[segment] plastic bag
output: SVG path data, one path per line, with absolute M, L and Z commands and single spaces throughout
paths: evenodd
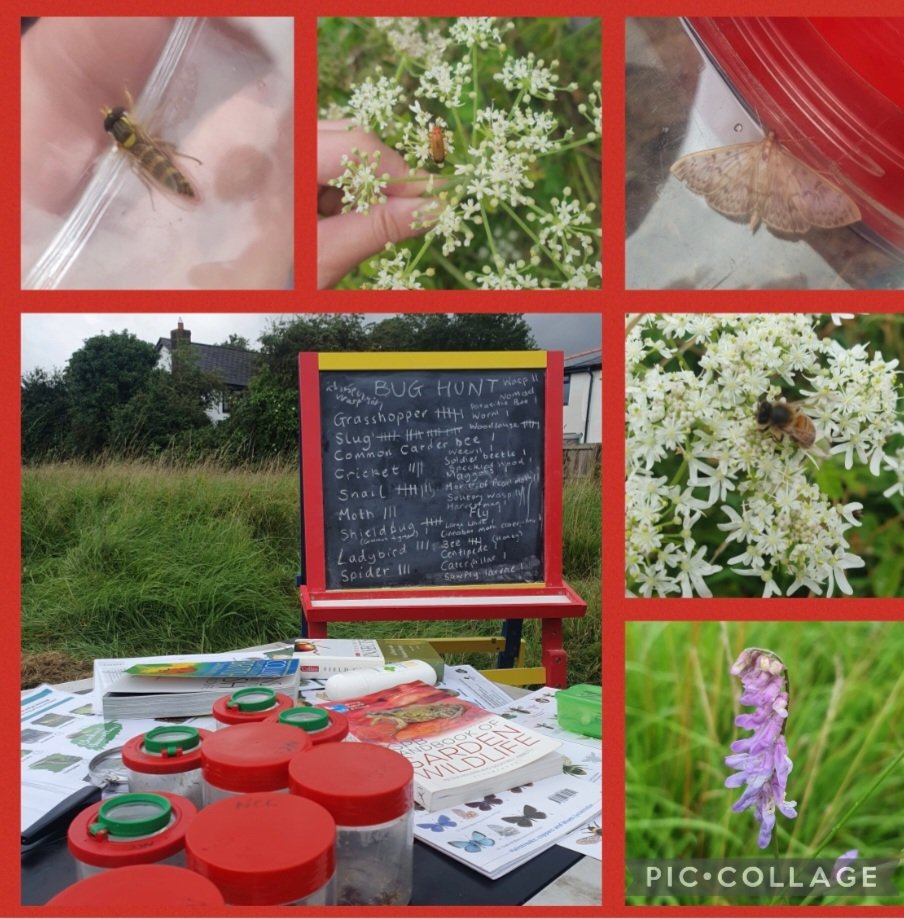
M 292 284 L 294 184 L 293 159 L 293 20 L 286 18 L 222 19 L 174 19 L 163 49 L 131 113 L 149 134 L 176 148 L 171 160 L 199 192 L 196 204 L 148 182 L 128 154 L 111 146 L 100 111 L 94 124 L 85 125 L 85 134 L 105 150 L 87 169 L 76 203 L 63 214 L 43 203 L 26 176 L 30 168 L 48 170 L 48 162 L 32 163 L 23 153 L 22 245 L 23 288 L 29 289 L 285 289 Z M 122 99 L 99 100 L 109 107 L 127 106 L 126 93 L 136 88 L 123 86 Z M 58 157 L 65 153 L 49 144 L 45 156 Z

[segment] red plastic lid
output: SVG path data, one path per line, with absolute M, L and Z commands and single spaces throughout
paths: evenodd
M 304 730 L 315 746 L 325 743 L 342 741 L 349 733 L 349 721 L 342 713 L 331 711 L 325 712 L 329 717 L 329 726 L 323 729 L 315 731 L 308 731 L 304 727 L 291 723 L 291 713 L 296 709 L 288 709 L 282 712 L 269 716 L 267 720 L 286 724 Z
M 294 759 L 289 765 L 289 787 L 291 792 L 322 804 L 332 814 L 338 826 L 367 826 L 388 822 L 406 813 L 413 805 L 413 767 L 404 756 L 381 746 L 364 743 L 323 744 L 304 756 Z
M 201 746 L 213 732 L 199 728 L 195 729 L 200 738 L 202 744 L 186 751 L 176 744 L 172 752 L 150 753 L 143 747 L 145 735 L 139 735 L 126 742 L 122 751 L 122 760 L 125 766 L 133 771 L 148 774 L 176 774 L 201 768 Z
M 859 205 L 865 223 L 901 252 L 904 248 L 904 18 L 873 17 L 815 18 L 785 17 L 692 17 L 687 21 L 717 66 L 765 127 L 775 131 L 780 141 L 797 157 L 844 189 Z
M 314 744 L 304 732 L 290 726 L 265 721 L 257 723 L 233 725 L 215 732 L 206 739 L 201 749 L 202 774 L 205 781 L 218 788 L 239 793 L 273 791 L 288 788 L 288 766 L 291 759 L 299 753 L 311 749 Z
M 220 698 L 213 704 L 212 713 L 217 722 L 229 725 L 235 725 L 261 722 L 268 719 L 270 715 L 291 707 L 296 704 L 292 698 L 282 693 L 276 693 L 276 704 L 265 710 L 253 711 L 241 711 L 237 708 L 227 707 L 233 696 L 227 695 Z
M 192 824 L 186 839 L 187 866 L 215 883 L 229 905 L 273 905 L 293 902 L 318 890 L 328 882 L 335 870 L 335 822 L 328 812 L 318 804 L 292 795 L 273 793 L 256 793 L 223 799 L 206 807 Z M 300 734 L 297 728 L 285 728 Z
M 114 800 L 115 796 L 89 806 L 74 818 L 68 830 L 68 847 L 73 857 L 86 864 L 103 868 L 117 868 L 132 864 L 148 864 L 160 861 L 181 851 L 184 847 L 186 829 L 197 814 L 197 809 L 192 802 L 181 796 L 164 792 L 153 793 L 167 799 L 172 807 L 173 820 L 165 828 L 151 835 L 131 838 L 123 837 L 112 838 L 103 834 L 93 835 L 89 828 L 98 821 L 99 809 Z
M 222 894 L 213 883 L 195 872 L 177 866 L 152 864 L 127 866 L 93 875 L 70 886 L 53 897 L 46 905 L 65 910 L 90 910 L 92 915 L 120 910 L 119 915 L 135 914 L 136 908 L 149 908 L 148 904 L 152 904 L 154 910 L 178 910 L 180 915 L 190 914 L 196 910 L 219 910 L 225 905 Z

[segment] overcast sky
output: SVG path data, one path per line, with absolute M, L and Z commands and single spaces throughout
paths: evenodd
M 290 314 L 236 313 L 159 314 L 151 313 L 109 313 L 87 314 L 70 313 L 52 314 L 22 314 L 22 373 L 26 374 L 38 368 L 48 371 L 64 369 L 72 353 L 80 348 L 86 339 L 96 335 L 126 330 L 151 344 L 167 336 L 181 318 L 193 341 L 206 344 L 221 344 L 233 333 L 245 337 L 256 350 L 259 346 L 258 337 L 269 329 L 274 319 L 283 318 Z M 545 350 L 562 350 L 568 356 L 601 346 L 601 320 L 598 314 L 560 313 L 524 314 L 539 347 Z M 389 314 L 373 314 L 374 321 L 384 318 Z

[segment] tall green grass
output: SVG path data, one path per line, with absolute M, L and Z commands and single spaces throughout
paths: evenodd
M 757 849 L 757 824 L 749 811 L 737 815 L 730 810 L 741 791 L 723 787 L 730 770 L 724 764 L 730 742 L 748 734 L 734 725 L 741 685 L 728 669 L 745 646 L 771 649 L 785 661 L 791 695 L 785 736 L 794 766 L 788 782 L 788 798 L 798 802 L 798 818 L 778 817 L 774 837 L 782 857 L 836 858 L 849 849 L 858 849 L 861 857 L 894 861 L 904 854 L 904 760 L 900 759 L 876 791 L 870 788 L 904 750 L 904 624 L 897 622 L 839 622 L 691 623 L 637 622 L 626 625 L 626 848 L 627 858 L 714 859 L 774 855 Z M 645 900 L 630 898 L 631 903 L 715 902 L 690 898 Z M 838 897 L 826 901 L 850 905 L 852 900 Z M 872 897 L 863 903 L 901 902 Z
M 225 469 L 213 463 L 191 466 L 144 462 L 114 462 L 93 464 L 71 463 L 25 467 L 22 474 L 22 647 L 26 651 L 64 650 L 78 659 L 219 651 L 294 637 L 299 629 L 299 607 L 295 581 L 299 563 L 298 468 L 280 463 L 252 471 Z M 565 487 L 565 573 L 589 604 L 586 618 L 565 624 L 566 649 L 571 652 L 569 675 L 571 682 L 598 682 L 600 649 L 599 553 L 600 513 L 598 485 L 581 483 Z M 331 635 L 372 637 L 498 634 L 500 622 L 497 621 L 346 623 L 331 625 Z M 529 663 L 539 663 L 539 629 L 530 620 L 525 623 Z M 474 660 L 476 666 L 491 666 L 490 658 Z

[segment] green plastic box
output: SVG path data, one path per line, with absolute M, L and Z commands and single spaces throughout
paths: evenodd
M 583 735 L 601 738 L 602 730 L 602 693 L 601 686 L 584 684 L 579 684 L 560 691 L 556 695 L 558 724 L 563 728 Z

